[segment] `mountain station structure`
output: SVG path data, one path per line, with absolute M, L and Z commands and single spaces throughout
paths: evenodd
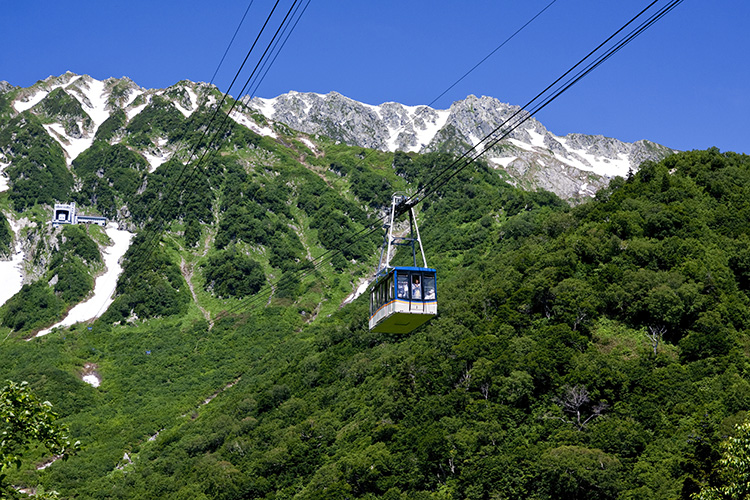
M 95 224 L 103 227 L 106 226 L 107 221 L 106 217 L 96 216 L 78 215 L 76 211 L 75 201 L 69 204 L 55 204 L 53 214 L 52 224 L 54 228 L 66 224 Z

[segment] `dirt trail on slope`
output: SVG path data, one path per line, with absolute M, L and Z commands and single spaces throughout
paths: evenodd
M 192 280 L 193 274 L 193 263 L 187 263 L 183 257 L 181 257 L 181 264 L 180 266 L 181 272 L 188 285 L 193 300 L 209 324 L 209 331 L 213 329 L 214 324 L 210 312 L 200 305 Z M 200 257 L 205 257 L 209 251 L 211 242 L 213 241 L 216 235 L 217 229 L 216 229 L 218 217 L 218 204 L 215 203 L 212 210 L 214 215 L 214 223 L 209 230 L 204 242 Z
M 192 282 L 193 270 L 193 265 L 187 263 L 183 257 L 181 257 L 181 263 L 180 267 L 182 275 L 187 283 L 194 301 L 196 305 L 202 313 L 209 325 L 209 330 L 213 329 L 214 323 L 211 318 L 209 311 L 200 305 Z

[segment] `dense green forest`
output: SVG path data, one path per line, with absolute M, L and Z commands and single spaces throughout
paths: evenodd
M 721 486 L 720 445 L 747 418 L 750 293 L 749 226 L 750 157 L 711 150 L 676 154 L 659 163 L 646 163 L 629 179 L 616 178 L 590 201 L 571 207 L 547 192 L 525 192 L 508 185 L 482 163 L 464 171 L 417 207 L 429 264 L 438 269 L 439 317 L 410 335 L 371 334 L 367 328 L 367 296 L 338 309 L 341 276 L 360 258 L 375 260 L 377 238 L 360 242 L 325 268 L 310 269 L 306 253 L 312 248 L 339 249 L 356 230 L 367 225 L 384 184 L 417 186 L 452 159 L 445 155 L 398 155 L 373 159 L 374 165 L 357 163 L 358 151 L 329 145 L 328 170 L 345 186 L 360 170 L 381 180 L 363 185 L 370 195 L 342 196 L 313 170 L 285 159 L 283 150 L 263 139 L 256 143 L 277 155 L 271 174 L 245 168 L 242 162 L 226 157 L 212 164 L 208 188 L 220 213 L 232 213 L 213 227 L 201 225 L 188 241 L 187 220 L 211 220 L 213 216 L 190 208 L 189 198 L 165 207 L 172 228 L 150 254 L 136 241 L 130 249 L 115 306 L 89 329 L 82 325 L 27 343 L 10 340 L 0 345 L 2 378 L 30 381 L 33 390 L 53 402 L 82 448 L 77 456 L 40 471 L 27 464 L 10 478 L 59 490 L 65 498 L 471 498 L 610 498 L 629 499 L 686 498 L 708 486 Z M 213 310 L 229 309 L 210 326 L 190 299 L 179 262 L 192 255 L 204 287 L 195 293 Z M 254 293 L 284 275 L 290 284 L 281 296 L 245 305 L 234 297 Z M 75 376 L 84 364 L 95 365 L 103 384 L 95 390 Z M 152 192 L 138 195 L 163 198 L 172 166 L 165 164 Z M 248 267 L 249 282 L 234 273 L 234 264 Z M 116 325 L 132 314 L 152 320 Z M 201 248 L 213 237 L 216 246 L 203 255 Z M 314 311 L 328 300 L 324 315 Z

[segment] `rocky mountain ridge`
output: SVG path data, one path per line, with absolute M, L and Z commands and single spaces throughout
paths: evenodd
M 324 94 L 291 92 L 272 99 L 254 98 L 244 102 L 268 119 L 284 123 L 292 128 L 309 134 L 326 136 L 343 143 L 387 151 L 427 152 L 439 150 L 462 153 L 474 146 L 508 120 L 517 121 L 525 112 L 519 107 L 504 103 L 492 97 L 470 95 L 466 99 L 454 102 L 448 110 L 438 110 L 423 106 L 407 106 L 392 102 L 375 106 L 361 103 L 335 92 Z M 552 134 L 536 119 L 530 118 L 503 140 L 484 154 L 484 158 L 503 173 L 513 184 L 529 189 L 541 188 L 554 192 L 565 200 L 591 196 L 614 176 L 626 176 L 629 170 L 636 171 L 643 160 L 658 160 L 672 153 L 671 149 L 646 140 L 629 143 L 602 136 L 571 134 L 562 137 Z
M 274 123 L 280 123 L 305 134 L 325 136 L 341 143 L 387 151 L 425 152 L 440 151 L 462 153 L 471 148 L 511 117 L 515 120 L 526 111 L 488 96 L 478 97 L 471 95 L 443 110 L 422 106 L 408 106 L 393 102 L 384 103 L 377 106 L 361 103 L 335 92 L 325 94 L 290 92 L 272 99 L 256 98 L 243 100 L 247 107 L 233 111 L 231 116 L 235 122 L 261 135 L 275 137 Z M 672 153 L 671 149 L 646 140 L 629 143 L 602 136 L 577 134 L 557 136 L 532 117 L 482 156 L 510 183 L 526 189 L 544 189 L 554 192 L 564 199 L 575 200 L 591 196 L 614 176 L 626 176 L 629 171 L 636 171 L 643 160 L 658 160 Z M 0 87 L 15 114 L 30 110 L 44 119 L 46 132 L 63 148 L 68 167 L 76 157 L 91 146 L 99 128 L 121 110 L 127 122 L 132 120 L 157 98 L 165 99 L 188 118 L 202 103 L 215 104 L 221 98 L 218 89 L 207 84 L 182 81 L 166 89 L 144 89 L 128 78 L 100 80 L 68 72 L 58 77 L 52 76 L 27 88 L 18 88 L 4 82 Z M 176 153 L 165 141 L 156 139 L 139 151 L 149 163 L 152 171 Z M 0 151 L 0 171 L 9 163 L 8 151 Z M 257 120 L 259 112 L 266 120 Z

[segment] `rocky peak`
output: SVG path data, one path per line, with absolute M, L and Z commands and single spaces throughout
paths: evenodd
M 0 81 L 0 93 L 5 93 L 10 91 L 14 89 L 15 87 L 8 82 L 6 81 Z
M 527 112 L 518 106 L 504 103 L 493 97 L 469 95 L 466 99 L 454 102 L 448 110 L 437 110 L 424 106 L 405 106 L 394 101 L 375 106 L 361 103 L 335 92 L 324 95 L 311 93 L 291 92 L 272 99 L 255 98 L 244 102 L 268 118 L 305 133 L 324 135 L 343 143 L 387 151 L 425 152 L 438 150 L 462 153 L 478 145 L 477 153 L 484 150 L 483 140 L 505 123 L 514 124 L 527 116 Z M 658 160 L 671 153 L 672 149 L 647 141 L 628 143 L 598 135 L 570 134 L 560 138 L 549 131 L 534 117 L 528 119 L 505 138 L 482 155 L 495 168 L 504 170 L 512 182 L 530 189 L 541 188 L 551 190 L 567 200 L 592 195 L 597 188 L 607 184 L 611 177 L 627 175 L 628 169 L 635 171 L 643 160 Z

